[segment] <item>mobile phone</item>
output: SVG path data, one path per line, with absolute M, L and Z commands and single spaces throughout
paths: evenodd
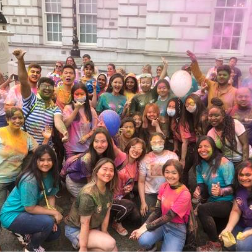
M 13 77 L 14 80 L 17 81 L 19 80 L 18 77 L 19 76 L 14 74 Z

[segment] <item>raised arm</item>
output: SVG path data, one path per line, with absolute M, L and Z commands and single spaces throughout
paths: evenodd
M 21 94 L 23 98 L 24 99 L 28 98 L 31 94 L 31 89 L 28 80 L 28 75 L 25 67 L 24 56 L 26 52 L 20 49 L 16 49 L 15 51 L 14 49 L 13 55 L 17 58 L 18 62 L 18 77 L 20 81 L 21 85 Z
M 61 114 L 57 114 L 55 115 L 54 116 L 54 123 L 57 130 L 63 135 L 62 142 L 67 142 L 68 140 L 68 132 L 64 123 L 62 119 L 62 115 Z
M 163 64 L 164 66 L 160 76 L 160 79 L 164 79 L 167 75 L 168 65 L 168 61 L 163 57 L 161 57 L 161 58 L 163 62 Z

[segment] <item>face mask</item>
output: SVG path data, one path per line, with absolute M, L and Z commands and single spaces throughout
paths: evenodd
M 194 106 L 190 106 L 186 107 L 186 110 L 190 113 L 194 113 L 195 112 L 197 107 L 196 104 Z
M 86 99 L 86 96 L 82 96 L 84 97 L 74 99 L 76 103 L 77 102 L 78 102 L 82 104 L 85 103 Z
M 173 117 L 175 115 L 176 111 L 177 110 L 173 109 L 167 108 L 167 112 L 168 116 Z
M 151 147 L 154 152 L 159 153 L 163 151 L 164 147 L 164 145 L 152 145 Z

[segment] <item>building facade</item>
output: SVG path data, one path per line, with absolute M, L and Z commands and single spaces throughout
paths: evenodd
M 252 5 L 251 0 L 2 0 L 3 6 L 2 10 L 9 24 L 9 30 L 16 35 L 9 37 L 10 51 L 17 47 L 21 47 L 27 51 L 26 59 L 33 61 L 46 61 L 65 60 L 72 48 L 73 28 L 73 11 L 74 1 L 76 5 L 76 14 L 77 26 L 76 26 L 81 54 L 89 53 L 94 61 L 101 67 L 105 67 L 106 63 L 113 62 L 126 68 L 127 71 L 139 72 L 142 65 L 148 63 L 155 65 L 161 64 L 160 56 L 167 56 L 172 71 L 188 61 L 185 54 L 186 49 L 196 53 L 200 58 L 203 68 L 208 68 L 214 61 L 215 55 L 221 55 L 227 59 L 232 56 L 236 56 L 243 67 L 243 71 L 247 72 L 247 67 L 252 61 Z

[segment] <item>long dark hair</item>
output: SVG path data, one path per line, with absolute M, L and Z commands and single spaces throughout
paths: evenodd
M 120 78 L 122 80 L 122 84 L 124 84 L 124 79 L 122 75 L 118 73 L 116 73 L 110 77 L 108 87 L 106 91 L 106 92 L 111 93 L 112 93 L 113 90 L 112 83 L 116 78 Z M 123 95 L 124 93 L 124 85 L 122 85 L 122 87 L 119 93 L 119 94 Z
M 81 89 L 85 92 L 86 96 L 86 102 L 84 104 L 84 113 L 86 117 L 89 122 L 92 122 L 92 115 L 89 101 L 88 96 L 88 92 L 86 87 L 80 80 L 77 84 L 73 85 L 72 89 L 71 90 L 72 107 L 73 111 L 74 109 L 74 103 L 73 105 L 74 99 L 74 92 L 79 89 Z M 74 120 L 74 121 L 78 121 L 80 120 L 80 116 L 78 112 Z
M 171 131 L 171 127 L 172 119 L 174 119 L 176 123 L 175 127 L 175 131 L 179 134 L 180 134 L 179 128 L 179 124 L 182 112 L 183 106 L 183 105 L 182 101 L 178 98 L 174 98 L 170 99 L 167 105 L 167 109 L 169 104 L 169 103 L 173 101 L 175 104 L 175 111 L 176 111 L 174 116 L 173 117 L 167 116 L 168 120 L 168 135 L 172 133 Z
M 163 165 L 162 170 L 162 174 L 164 175 L 166 167 L 171 166 L 173 166 L 177 171 L 179 175 L 179 182 L 182 183 L 184 182 L 182 182 L 183 176 L 183 167 L 181 163 L 177 160 L 173 159 L 170 159 Z
M 103 157 L 109 158 L 113 160 L 115 159 L 115 154 L 114 152 L 112 139 L 109 133 L 106 129 L 102 127 L 98 127 L 94 132 L 90 139 L 89 152 L 91 156 L 91 160 L 90 165 L 91 163 L 91 168 L 95 167 L 96 164 L 99 159 Z M 93 146 L 96 135 L 100 133 L 103 134 L 104 134 L 108 143 L 108 146 L 104 153 L 102 155 L 98 155 L 98 154 L 94 148 Z
M 223 131 L 221 137 L 221 141 L 223 145 L 225 142 L 225 140 L 226 138 L 229 143 L 231 148 L 229 149 L 234 150 L 238 149 L 237 148 L 237 143 L 236 139 L 234 119 L 229 115 L 227 115 L 225 111 L 223 106 L 223 102 L 218 98 L 213 98 L 211 101 L 212 106 L 210 107 L 209 111 L 213 108 L 218 108 L 221 113 L 223 117 Z
M 70 58 L 73 60 L 73 65 L 72 65 L 74 69 L 77 69 L 77 66 L 75 60 L 72 56 L 71 56 L 67 57 L 65 64 L 68 65 L 67 60 Z
M 240 186 L 241 186 L 238 180 L 238 176 L 243 169 L 247 167 L 252 169 L 252 159 L 247 159 L 249 160 L 244 161 L 237 166 L 235 172 L 235 178 L 234 185 L 236 191 Z M 248 205 L 252 204 L 252 191 L 249 191 L 249 195 L 247 201 Z
M 219 151 L 214 141 L 211 137 L 207 136 L 201 136 L 197 142 L 196 145 L 196 153 L 195 166 L 199 165 L 201 166 L 203 160 L 207 162 L 209 165 L 211 170 L 211 174 L 215 174 L 217 170 L 221 163 L 221 160 L 223 156 Z M 201 142 L 205 140 L 208 141 L 211 146 L 213 152 L 212 155 L 209 160 L 206 160 L 201 157 L 198 152 L 199 146 L 201 143 Z
M 191 95 L 187 96 L 186 100 L 190 98 L 195 101 L 196 106 L 196 110 L 194 114 L 191 113 L 187 111 L 185 105 L 183 107 L 181 121 L 182 126 L 185 127 L 186 127 L 187 122 L 189 126 L 189 130 L 191 133 L 194 132 L 196 133 L 201 128 L 201 121 L 203 113 L 207 111 L 206 110 L 205 106 L 201 100 L 198 96 L 194 94 L 189 94 Z
M 42 183 L 43 179 L 43 175 L 41 171 L 39 169 L 37 163 L 41 158 L 44 154 L 49 154 L 50 158 L 51 156 L 53 166 L 52 167 L 49 172 L 52 174 L 53 180 L 53 187 L 57 187 L 59 183 L 59 177 L 58 164 L 55 152 L 54 151 L 49 145 L 40 145 L 35 151 L 30 162 L 21 173 L 20 173 L 15 182 L 17 187 L 19 186 L 19 182 L 24 178 L 24 179 L 30 175 L 33 177 L 35 177 L 39 187 L 42 192 L 43 188 Z
M 128 90 L 127 87 L 126 83 L 129 78 L 132 78 L 134 82 L 134 87 L 132 92 L 135 94 L 138 93 L 139 88 L 138 87 L 138 83 L 136 77 L 129 75 L 125 78 L 124 85 L 124 90 L 128 91 L 126 90 Z

